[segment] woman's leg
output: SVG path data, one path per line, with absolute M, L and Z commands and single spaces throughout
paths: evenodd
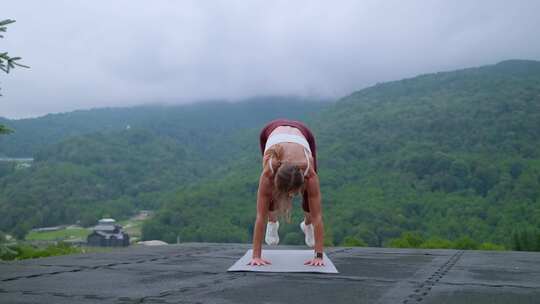
M 278 231 L 279 227 L 279 222 L 277 222 L 277 216 L 276 211 L 270 211 L 268 217 L 268 221 L 266 229 L 265 242 L 269 245 L 277 245 L 279 242 L 279 235 Z
M 305 236 L 305 242 L 308 247 L 314 247 L 315 241 L 314 233 L 311 216 L 309 212 L 305 211 L 304 212 L 304 221 L 300 225 L 301 230 L 304 232 Z
M 307 225 L 311 224 L 311 216 L 309 212 L 304 211 L 304 215 L 305 217 L 304 221 L 305 225 Z
M 268 217 L 268 221 L 271 222 L 276 222 L 278 218 L 277 219 L 278 210 L 277 210 L 273 200 L 272 200 L 269 205 Z
M 302 204 L 302 208 L 304 212 L 304 221 L 305 225 L 307 225 L 311 224 L 311 218 L 309 206 L 308 197 L 307 191 L 304 191 L 303 196 Z
M 273 210 L 275 211 L 270 211 L 268 214 L 268 221 L 275 222 L 277 221 L 277 211 Z

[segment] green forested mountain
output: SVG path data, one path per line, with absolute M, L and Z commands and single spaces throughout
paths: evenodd
M 487 241 L 509 245 L 514 229 L 540 229 L 540 62 L 528 61 L 507 61 L 491 66 L 421 76 L 410 79 L 378 85 L 352 94 L 321 115 L 315 128 L 321 142 L 321 174 L 325 184 L 328 202 L 336 216 L 328 215 L 334 238 L 340 241 L 346 236 L 353 235 L 373 245 L 379 245 L 405 231 L 417 232 L 427 238 L 436 237 L 453 240 L 466 236 L 480 242 Z
M 143 227 L 143 238 L 175 241 L 177 236 L 184 241 L 250 242 L 255 213 L 255 202 L 261 158 L 258 146 L 258 132 L 267 120 L 278 117 L 304 120 L 314 131 L 317 141 L 327 244 L 367 244 L 373 246 L 408 246 L 445 247 L 450 242 L 469 249 L 487 241 L 510 248 L 526 248 L 515 242 L 540 242 L 532 239 L 540 228 L 540 62 L 512 60 L 489 66 L 419 76 L 414 78 L 380 84 L 354 93 L 333 104 L 272 103 L 218 104 L 200 105 L 200 110 L 161 110 L 162 116 L 143 114 L 144 124 L 118 119 L 117 129 L 103 129 L 98 133 L 62 139 L 52 146 L 42 142 L 19 149 L 37 157 L 35 165 L 29 170 L 3 169 L 4 177 L 0 181 L 0 214 L 8 214 L 0 222 L 0 229 L 21 234 L 31 226 L 55 224 L 78 219 L 88 223 L 105 214 L 120 217 L 136 208 L 158 208 L 156 216 Z M 297 201 L 294 225 L 281 225 L 280 232 L 283 243 L 298 244 L 303 240 L 298 225 L 301 215 Z M 6 123 L 18 131 L 18 126 Z
M 0 221 L 0 230 L 13 232 L 20 237 L 32 227 L 71 223 L 78 221 L 85 225 L 94 224 L 97 219 L 105 215 L 123 218 L 142 208 L 158 208 L 162 194 L 184 184 L 195 183 L 227 169 L 226 165 L 233 155 L 242 153 L 245 146 L 258 141 L 244 134 L 262 126 L 266 121 L 287 115 L 300 119 L 327 106 L 328 102 L 303 100 L 296 98 L 269 98 L 253 99 L 237 103 L 215 102 L 183 106 L 137 107 L 126 109 L 94 110 L 83 113 L 74 113 L 75 118 L 69 118 L 69 113 L 60 115 L 63 121 L 77 121 L 73 128 L 78 132 L 87 131 L 81 125 L 91 126 L 93 118 L 105 113 L 111 120 L 101 119 L 102 125 L 117 126 L 116 130 L 105 128 L 99 132 L 78 136 L 65 137 L 57 143 L 44 145 L 41 139 L 31 141 L 36 137 L 11 139 L 14 145 L 21 144 L 14 150 L 32 147 L 38 150 L 31 155 L 36 158 L 31 168 L 17 170 L 13 163 L 0 163 L 0 214 L 4 215 Z M 49 125 L 36 119 L 27 121 L 27 126 L 8 124 L 16 129 L 39 134 L 41 128 L 47 129 L 47 134 L 66 132 L 63 128 L 69 128 L 69 124 L 60 123 Z
M 425 246 L 444 246 L 448 240 L 459 244 L 493 242 L 511 248 L 515 247 L 512 236 L 518 231 L 540 229 L 540 63 L 532 61 L 506 61 L 496 65 L 420 76 L 415 78 L 382 84 L 356 92 L 308 120 L 316 135 L 319 148 L 320 173 L 324 199 L 325 225 L 329 244 L 366 243 L 375 247 L 391 243 L 399 245 L 401 240 L 394 240 L 404 234 L 405 240 L 412 235 L 425 242 Z M 173 241 L 177 235 L 186 240 L 249 241 L 255 213 L 255 197 L 260 158 L 253 148 L 244 163 L 238 162 L 236 168 L 220 179 L 180 190 L 164 199 L 166 203 L 155 219 L 144 227 L 145 237 Z M 283 240 L 289 243 L 301 243 L 301 236 L 296 225 L 282 225 Z
M 191 133 L 198 133 L 201 141 L 215 132 L 226 132 L 230 129 L 238 129 L 250 127 L 275 115 L 286 115 L 288 111 L 288 103 L 292 103 L 291 107 L 292 115 L 304 112 L 309 113 L 320 108 L 325 102 L 321 100 L 310 100 L 294 97 L 257 97 L 238 102 L 210 101 L 182 106 L 140 106 L 128 108 L 108 108 L 76 111 L 67 113 L 51 114 L 42 117 L 29 119 L 10 120 L 0 117 L 0 124 L 7 125 L 16 132 L 7 136 L 0 136 L 0 156 L 21 157 L 31 157 L 44 148 L 71 137 L 98 132 L 108 133 L 121 131 L 127 128 L 145 129 L 159 134 L 187 140 L 192 138 Z

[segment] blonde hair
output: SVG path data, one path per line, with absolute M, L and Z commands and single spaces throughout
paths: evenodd
M 273 186 L 272 197 L 274 204 L 277 208 L 278 216 L 284 219 L 287 223 L 291 223 L 292 199 L 289 195 L 289 191 L 300 189 L 304 184 L 304 176 L 298 166 L 285 162 L 280 161 L 283 155 L 283 148 L 279 145 L 275 145 L 267 150 L 268 155 L 267 160 L 268 167 L 269 166 L 277 163 L 278 167 L 273 177 Z

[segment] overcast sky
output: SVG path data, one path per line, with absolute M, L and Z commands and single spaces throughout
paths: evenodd
M 23 57 L 22 63 L 30 65 L 31 69 L 16 69 L 8 75 L 0 73 L 0 116 L 12 118 L 28 117 L 87 108 L 131 105 L 155 102 L 185 103 L 199 100 L 221 98 L 232 100 L 258 95 L 294 95 L 338 98 L 373 84 L 427 73 L 495 63 L 508 59 L 540 59 L 540 1 L 365 1 L 245 1 L 157 1 L 56 0 L 44 1 L 2 0 L 0 19 L 16 19 L 16 23 L 10 25 L 4 39 L 0 39 L 0 51 L 8 51 L 10 55 Z

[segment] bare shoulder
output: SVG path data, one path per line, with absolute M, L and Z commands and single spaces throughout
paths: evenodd
M 275 172 L 279 166 L 280 161 L 278 160 L 276 156 L 278 152 L 283 152 L 278 148 L 282 148 L 280 147 L 276 147 L 280 145 L 275 145 L 275 146 L 271 148 L 267 151 L 264 153 L 263 158 L 262 164 L 263 166 L 263 170 L 262 174 L 269 178 L 273 178 L 273 172 Z
M 264 176 L 266 178 L 271 178 L 273 175 L 272 171 L 270 167 L 271 163 L 270 162 L 270 157 L 272 157 L 268 154 L 265 154 L 263 157 L 263 165 L 262 169 L 261 178 Z

